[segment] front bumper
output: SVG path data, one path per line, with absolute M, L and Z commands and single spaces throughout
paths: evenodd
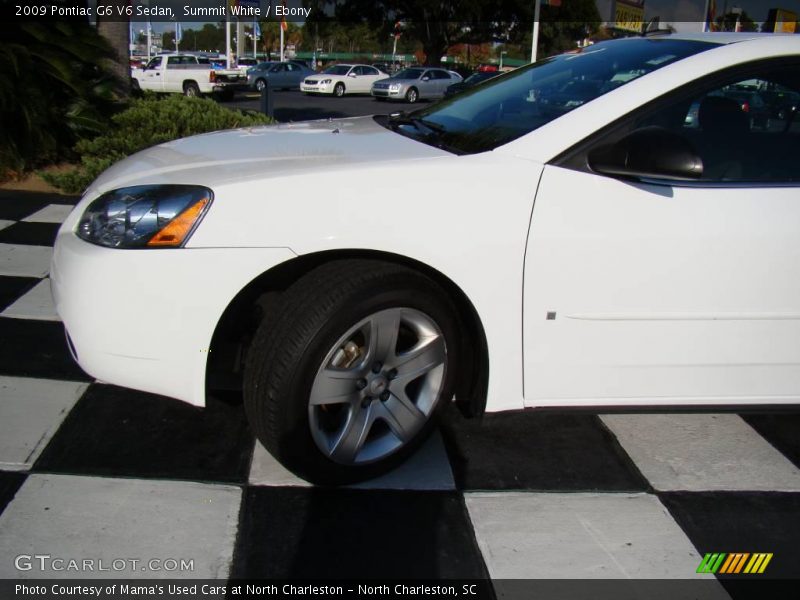
M 371 95 L 374 97 L 380 97 L 392 99 L 395 98 L 402 98 L 404 94 L 404 90 L 377 89 L 373 88 L 371 90 Z
M 320 84 L 310 85 L 302 82 L 300 86 L 300 91 L 307 93 L 332 93 L 333 89 L 333 84 Z
M 248 283 L 269 269 L 294 257 L 294 253 L 286 248 L 188 248 L 164 250 L 123 250 L 104 248 L 80 240 L 65 224 L 56 241 L 51 268 L 51 285 L 57 311 L 63 321 L 78 363 L 90 375 L 105 382 L 171 397 L 199 406 L 205 405 L 205 371 L 212 337 L 217 324 L 228 304 Z

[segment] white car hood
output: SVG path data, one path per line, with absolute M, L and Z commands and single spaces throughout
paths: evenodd
M 126 158 L 105 171 L 86 191 L 87 196 L 130 185 L 166 183 L 189 183 L 213 187 L 220 184 L 285 176 L 378 162 L 424 159 L 450 156 L 446 152 L 402 136 L 377 124 L 371 116 L 355 118 L 306 122 L 228 130 L 184 138 L 155 146 Z

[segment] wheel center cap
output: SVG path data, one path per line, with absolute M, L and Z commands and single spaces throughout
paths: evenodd
M 369 390 L 372 395 L 379 395 L 387 389 L 389 384 L 388 381 L 384 376 L 380 375 L 371 380 L 369 384 Z

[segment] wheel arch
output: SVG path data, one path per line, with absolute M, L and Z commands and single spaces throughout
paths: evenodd
M 303 255 L 271 268 L 254 279 L 235 295 L 226 307 L 216 325 L 208 354 L 206 373 L 206 389 L 240 390 L 243 365 L 250 339 L 271 303 L 278 301 L 281 292 L 311 270 L 334 260 L 353 259 L 371 259 L 402 265 L 423 273 L 438 283 L 458 308 L 458 316 L 465 334 L 461 340 L 461 371 L 468 376 L 458 378 L 456 389 L 457 404 L 461 412 L 468 417 L 479 416 L 484 413 L 487 400 L 489 369 L 488 345 L 482 321 L 472 302 L 459 286 L 440 271 L 409 257 L 380 251 L 360 250 L 332 250 Z

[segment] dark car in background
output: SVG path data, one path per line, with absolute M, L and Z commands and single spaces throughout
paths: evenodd
M 724 96 L 735 100 L 740 106 L 743 112 L 747 114 L 750 120 L 750 124 L 751 128 L 767 129 L 770 123 L 770 109 L 759 91 L 745 88 L 733 88 L 724 92 Z
M 475 72 L 462 81 L 451 85 L 445 90 L 444 97 L 450 97 L 487 80 L 498 76 L 503 73 L 499 71 L 484 71 L 482 72 Z

